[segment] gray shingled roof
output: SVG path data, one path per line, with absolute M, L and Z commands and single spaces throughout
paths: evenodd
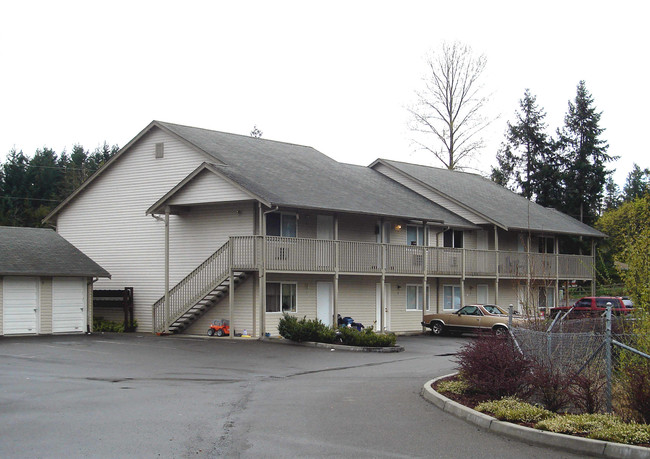
M 482 176 L 475 174 L 382 159 L 381 161 L 424 183 L 430 187 L 452 198 L 481 215 L 486 217 L 509 230 L 529 230 L 544 232 L 597 237 L 607 237 L 603 233 L 575 219 L 556 210 L 538 205 Z
M 58 276 L 63 277 L 73 276 L 86 277 L 110 277 L 109 273 L 53 230 L 49 229 L 0 226 L 0 275 Z
M 161 122 L 156 122 L 211 156 L 219 163 L 215 165 L 223 174 L 246 189 L 274 205 L 290 207 L 328 210 L 433 221 L 456 227 L 476 227 L 472 223 L 432 202 L 381 174 L 367 167 L 340 163 L 310 147 Z

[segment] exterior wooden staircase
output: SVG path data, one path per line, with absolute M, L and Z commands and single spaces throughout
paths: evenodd
M 241 271 L 233 271 L 231 280 L 231 257 L 230 242 L 227 242 L 183 279 L 168 292 L 166 305 L 164 295 L 152 306 L 154 333 L 180 333 L 227 295 L 231 288 L 235 288 L 242 283 L 248 273 Z

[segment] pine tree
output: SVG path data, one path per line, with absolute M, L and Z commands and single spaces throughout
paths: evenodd
M 492 179 L 497 182 L 512 189 L 544 206 L 557 206 L 561 201 L 557 186 L 560 181 L 562 166 L 560 159 L 554 149 L 554 144 L 545 132 L 547 125 L 544 120 L 547 115 L 542 108 L 537 105 L 536 98 L 527 88 L 520 102 L 520 108 L 515 115 L 517 121 L 513 124 L 507 122 L 506 139 L 497 155 L 498 167 L 492 169 Z
M 624 196 L 624 200 L 627 202 L 632 201 L 645 195 L 650 192 L 650 169 L 647 168 L 643 170 L 635 163 L 632 170 L 627 176 L 626 183 L 623 190 Z
M 605 131 L 599 125 L 602 112 L 597 112 L 591 94 L 587 91 L 585 81 L 580 81 L 577 87 L 577 94 L 574 102 L 569 101 L 567 114 L 565 115 L 564 126 L 558 133 L 559 137 L 559 144 L 562 149 L 567 169 L 564 178 L 565 189 L 563 207 L 564 212 L 588 224 L 593 224 L 599 213 L 603 196 L 603 191 L 607 177 L 612 173 L 605 168 L 607 162 L 615 159 L 607 154 L 608 144 L 599 137 Z

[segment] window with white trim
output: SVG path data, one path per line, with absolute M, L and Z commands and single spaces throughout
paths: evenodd
M 423 285 L 406 285 L 406 296 L 407 300 L 406 305 L 406 311 L 422 311 L 423 303 L 425 299 L 423 296 Z M 430 309 L 429 305 L 430 301 L 426 301 L 426 310 Z M 427 286 L 427 298 L 429 290 Z
M 443 285 L 443 310 L 458 310 L 461 306 L 461 291 L 460 286 L 456 285 Z
M 275 212 L 267 214 L 266 231 L 267 236 L 297 237 L 297 218 L 296 214 L 281 213 Z
M 274 313 L 297 312 L 297 283 L 268 282 L 266 285 L 266 312 Z
M 463 231 L 459 230 L 447 229 L 449 230 L 444 231 L 443 236 L 443 246 L 451 248 L 463 248 Z
M 420 246 L 424 245 L 424 228 L 421 226 L 407 225 L 407 245 L 415 245 Z

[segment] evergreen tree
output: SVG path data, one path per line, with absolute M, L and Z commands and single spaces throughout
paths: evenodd
M 632 170 L 627 176 L 626 183 L 623 190 L 624 196 L 624 200 L 627 202 L 632 201 L 645 195 L 650 192 L 650 169 L 647 168 L 643 170 L 635 163 Z
M 609 176 L 606 181 L 605 189 L 604 206 L 604 212 L 618 208 L 621 204 L 622 200 L 618 185 L 616 184 L 611 176 Z
M 612 173 L 606 169 L 605 164 L 615 158 L 607 154 L 608 144 L 600 138 L 604 130 L 599 125 L 602 112 L 597 112 L 591 94 L 587 91 L 585 81 L 580 81 L 577 87 L 577 94 L 574 102 L 569 101 L 567 112 L 562 130 L 558 132 L 559 136 L 559 145 L 562 149 L 565 163 L 567 167 L 564 179 L 565 190 L 562 211 L 588 224 L 593 224 L 599 213 L 606 179 Z
M 3 178 L 0 189 L 1 202 L 0 211 L 0 223 L 4 225 L 13 226 L 25 226 L 27 222 L 25 216 L 25 210 L 28 202 L 29 186 L 27 175 L 28 160 L 21 150 L 18 152 L 13 148 L 7 157 L 5 162 L 2 167 L 3 171 Z
M 562 164 L 554 149 L 554 144 L 545 132 L 547 125 L 544 120 L 547 115 L 542 108 L 537 105 L 536 98 L 527 88 L 520 102 L 520 109 L 516 113 L 516 120 L 514 124 L 507 122 L 506 139 L 497 155 L 498 168 L 492 168 L 491 176 L 493 180 L 518 192 L 527 198 L 535 201 L 544 206 L 558 206 L 562 200 L 558 185 L 561 181 Z

